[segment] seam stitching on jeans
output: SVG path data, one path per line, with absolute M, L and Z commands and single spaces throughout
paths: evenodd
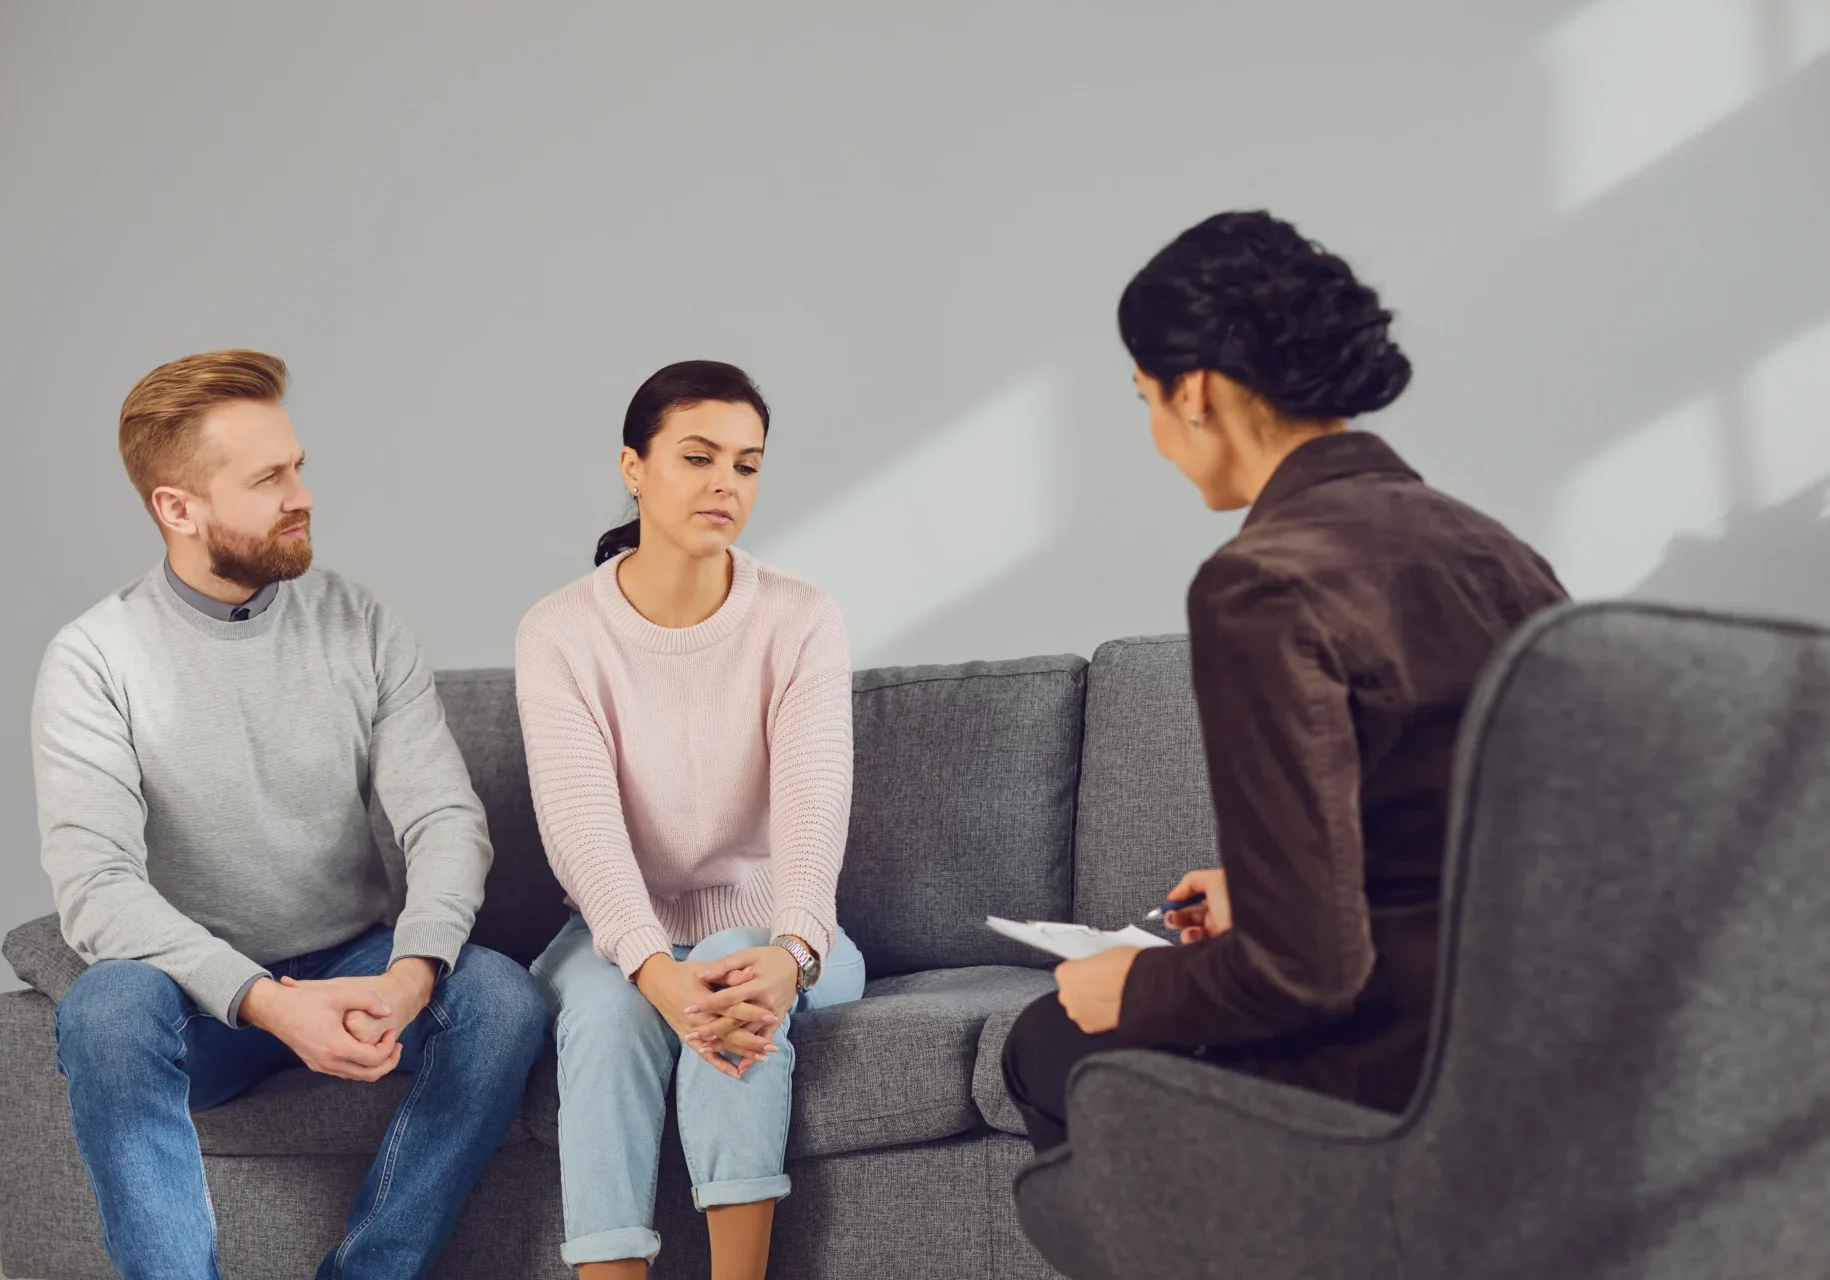
M 379 1215 L 385 1205 L 400 1148 L 404 1141 L 413 1107 L 423 1090 L 435 1060 L 437 1033 L 428 1036 L 413 1086 L 396 1111 L 397 1127 L 382 1156 L 382 1171 L 377 1183 L 375 1200 L 362 1222 L 351 1231 L 336 1251 L 333 1275 L 340 1276 L 350 1249 Z M 451 1021 L 435 998 L 426 1005 L 440 1025 L 440 1032 L 450 1029 Z
M 779 1128 L 781 1137 L 777 1162 L 778 1169 L 785 1175 L 787 1148 L 792 1120 L 793 1080 L 793 1067 L 797 1054 L 791 1039 L 786 1038 L 793 1015 L 792 1010 L 782 1020 L 778 1034 L 782 1036 L 785 1049 L 784 1055 L 789 1059 L 786 1068 L 789 1078 L 788 1087 L 782 1091 L 782 1116 Z

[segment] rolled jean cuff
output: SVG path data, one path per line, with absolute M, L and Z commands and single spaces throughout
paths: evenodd
M 709 1183 L 693 1188 L 694 1204 L 702 1212 L 709 1208 L 729 1205 L 746 1204 L 783 1199 L 789 1194 L 791 1187 L 790 1178 L 785 1173 L 760 1178 Z
M 640 1258 L 652 1263 L 659 1253 L 661 1241 L 657 1233 L 647 1228 L 632 1227 L 599 1232 L 567 1241 L 562 1245 L 562 1261 L 573 1266 L 598 1262 L 609 1262 Z

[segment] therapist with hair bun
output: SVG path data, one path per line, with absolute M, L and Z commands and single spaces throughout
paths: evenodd
M 1192 870 L 1167 894 L 1192 904 L 1167 914 L 1181 946 L 1114 949 L 1057 966 L 1058 990 L 1022 1013 L 1005 1044 L 1004 1078 L 1038 1152 L 1067 1141 L 1066 1085 L 1075 1062 L 1117 1047 L 1167 1050 L 1395 1113 L 1404 1109 L 1420 1078 L 1436 983 L 1440 898 L 1454 739 L 1477 678 L 1494 653 L 1532 615 L 1567 598 L 1549 565 L 1496 521 L 1429 487 L 1386 442 L 1352 423 L 1395 402 L 1411 380 L 1411 364 L 1389 334 L 1392 315 L 1346 263 L 1266 212 L 1229 212 L 1194 225 L 1157 254 L 1124 289 L 1117 315 L 1155 445 L 1215 512 L 1251 508 L 1240 532 L 1201 567 L 1187 595 L 1192 676 L 1224 869 Z

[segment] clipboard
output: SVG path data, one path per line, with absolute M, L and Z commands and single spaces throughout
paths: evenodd
M 1120 930 L 1101 930 L 1082 924 L 1033 921 L 1020 922 L 989 915 L 985 921 L 991 929 L 1004 936 L 1065 959 L 1081 959 L 1117 946 L 1156 947 L 1172 945 L 1168 938 L 1152 934 L 1132 924 Z

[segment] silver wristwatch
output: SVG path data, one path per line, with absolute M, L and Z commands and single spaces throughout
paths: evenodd
M 798 967 L 797 990 L 804 993 L 816 984 L 821 974 L 821 961 L 818 955 L 799 938 L 789 935 L 780 935 L 771 939 L 771 944 L 787 951 L 794 959 Z

